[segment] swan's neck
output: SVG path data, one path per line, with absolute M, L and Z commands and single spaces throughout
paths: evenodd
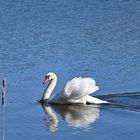
M 45 100 L 49 99 L 51 94 L 55 87 L 57 82 L 57 77 L 56 77 L 52 79 L 47 87 L 44 92 L 42 99 Z

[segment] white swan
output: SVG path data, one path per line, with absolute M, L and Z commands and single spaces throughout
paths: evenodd
M 88 103 L 95 104 L 99 104 L 108 103 L 108 102 L 88 95 L 94 92 L 100 88 L 96 85 L 96 84 L 94 79 L 87 77 L 89 78 L 80 78 L 82 77 L 72 79 L 71 81 L 68 81 L 66 85 L 60 93 L 55 95 L 55 96 L 50 97 L 51 94 L 55 87 L 57 82 L 57 77 L 55 73 L 49 72 L 45 77 L 44 82 L 42 83 L 46 84 L 49 80 L 50 82 L 44 92 L 42 99 L 43 102 L 51 103 L 62 104 L 69 104 L 80 103 L 84 104 Z

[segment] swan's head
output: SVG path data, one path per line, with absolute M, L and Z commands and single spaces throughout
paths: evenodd
M 57 78 L 56 74 L 52 73 L 54 72 L 50 72 L 45 76 L 43 84 L 45 84 L 49 81 Z

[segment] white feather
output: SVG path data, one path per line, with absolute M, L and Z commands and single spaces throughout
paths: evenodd
M 94 92 L 98 90 L 99 88 L 100 87 L 96 86 L 95 80 L 89 77 L 87 78 L 83 78 L 79 77 L 78 79 L 77 77 L 73 79 L 72 80 L 67 82 L 66 86 L 64 88 L 63 93 L 62 91 L 63 95 L 62 94 L 63 98 L 67 99 L 71 100 L 69 99 L 73 99 L 77 100 L 85 96 Z

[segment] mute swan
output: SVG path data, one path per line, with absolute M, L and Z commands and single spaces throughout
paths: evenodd
M 79 103 L 84 104 L 88 103 L 93 104 L 99 104 L 108 103 L 108 102 L 88 95 L 94 92 L 100 88 L 96 85 L 96 84 L 94 79 L 87 77 L 89 78 L 80 78 L 82 77 L 77 78 L 77 77 L 72 79 L 71 81 L 68 81 L 66 85 L 60 93 L 55 95 L 50 98 L 50 96 L 56 85 L 57 81 L 57 76 L 53 72 L 49 72 L 45 77 L 43 84 L 44 82 L 44 84 L 50 81 L 46 89 L 45 90 L 41 101 L 43 101 L 45 103 L 65 104 L 72 104 Z

